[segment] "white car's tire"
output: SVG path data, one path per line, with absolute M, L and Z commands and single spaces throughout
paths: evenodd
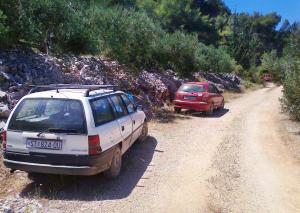
M 141 142 L 143 142 L 147 139 L 148 135 L 148 124 L 146 120 L 143 125 L 140 137 L 137 139 Z
M 119 146 L 118 145 L 115 149 L 113 157 L 111 161 L 111 164 L 109 169 L 104 172 L 104 175 L 108 178 L 113 179 L 119 176 L 120 172 L 121 172 L 122 162 L 122 155 L 121 150 Z

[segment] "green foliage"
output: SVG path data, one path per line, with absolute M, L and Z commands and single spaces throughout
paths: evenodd
M 280 17 L 275 13 L 265 15 L 261 15 L 256 13 L 252 16 L 246 13 L 233 15 L 231 27 L 232 31 L 228 44 L 231 55 L 235 58 L 238 63 L 242 65 L 245 69 L 249 69 L 252 66 L 258 66 L 261 62 L 260 60 L 263 53 L 271 51 L 272 49 L 276 49 L 277 45 L 276 36 L 277 36 L 276 29 L 277 24 L 280 22 Z
M 281 65 L 284 70 L 285 76 L 283 83 L 284 88 L 283 91 L 282 106 L 283 110 L 289 114 L 293 119 L 300 121 L 300 28 L 299 23 L 296 27 L 295 32 L 293 32 L 290 38 L 289 46 L 285 50 L 285 56 L 281 60 Z
M 177 30 L 174 34 L 166 33 L 161 39 L 156 41 L 153 46 L 154 55 L 154 59 L 157 63 L 162 65 L 164 69 L 170 68 L 176 70 L 180 74 L 185 76 L 198 70 L 199 68 L 199 60 L 198 55 L 199 44 L 196 36 L 192 35 L 188 35 Z
M 179 31 L 177 31 L 173 34 L 167 33 L 162 39 L 157 41 L 153 49 L 155 52 L 155 60 L 159 63 L 157 64 L 162 64 L 165 69 L 169 68 L 173 69 L 182 75 L 186 76 L 196 71 L 203 70 L 201 71 L 222 72 L 230 72 L 234 71 L 235 67 L 235 63 L 223 48 L 216 48 L 212 46 L 207 46 L 197 41 L 197 37 L 194 35 L 189 35 Z
M 200 52 L 198 54 L 201 59 L 201 63 L 199 65 L 202 70 L 206 71 L 208 70 L 212 72 L 233 72 L 235 69 L 235 62 L 225 50 L 224 48 L 216 48 L 212 46 L 209 46 L 201 45 L 201 47 L 199 50 Z
M 0 38 L 1 44 L 0 42 L 0 47 L 3 46 L 4 46 L 8 31 L 8 28 L 5 23 L 6 17 L 0 9 Z
M 20 12 L 20 8 L 18 6 L 18 2 L 17 0 L 13 0 L 9 1 L 7 0 L 3 0 L 5 1 L 0 1 L 0 7 L 1 15 L 0 22 L 2 27 L 0 47 L 8 47 L 12 45 L 13 44 L 17 43 L 21 29 L 20 28 L 20 22 L 19 17 L 21 16 Z
M 248 80 L 255 83 L 261 83 L 261 77 L 262 73 L 260 69 L 258 68 L 260 67 L 253 66 L 252 65 L 249 69 L 244 71 L 244 73 L 243 77 Z
M 216 17 L 220 15 L 224 15 L 229 14 L 231 13 L 229 9 L 222 0 L 208 0 L 210 1 L 204 0 L 194 0 L 192 5 L 194 8 L 198 8 L 204 15 L 208 15 L 212 17 Z
M 12 44 L 24 43 L 28 45 L 39 49 L 46 52 L 64 52 L 69 51 L 78 53 L 81 52 L 91 52 L 94 48 L 93 34 L 91 32 L 89 24 L 83 9 L 84 3 L 80 3 L 75 1 L 61 0 L 36 0 L 28 1 L 24 0 L 16 1 L 17 0 L 9 1 L 5 0 L 0 3 L 0 9 L 5 12 L 6 16 L 8 17 L 6 21 L 10 29 L 7 39 Z
M 135 5 L 139 10 L 146 11 L 149 16 L 154 19 L 160 22 L 163 28 L 169 32 L 174 32 L 178 30 L 182 30 L 188 33 L 193 33 L 197 34 L 199 41 L 208 44 L 216 44 L 219 38 L 218 32 L 213 23 L 213 21 L 208 14 L 203 15 L 201 9 L 205 9 L 202 6 L 206 4 L 206 1 L 201 4 L 197 4 L 192 0 L 163 0 L 159 1 L 147 0 L 136 0 Z
M 277 52 L 274 50 L 272 50 L 272 51 L 268 53 L 264 53 L 261 60 L 262 62 L 261 66 L 262 72 L 266 73 L 270 73 L 272 76 L 273 81 L 277 82 L 281 82 L 284 76 L 283 70 L 281 66 L 281 59 L 277 56 Z
M 103 49 L 108 56 L 118 59 L 120 62 L 125 63 L 139 69 L 152 67 L 154 65 L 152 59 L 152 45 L 154 41 L 159 40 L 163 32 L 158 24 L 156 24 L 144 13 L 123 9 L 108 9 L 100 8 L 94 11 L 92 21 L 93 25 L 98 29 L 99 35 L 102 42 Z

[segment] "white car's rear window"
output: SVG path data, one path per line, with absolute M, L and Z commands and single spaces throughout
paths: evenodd
M 19 104 L 12 117 L 9 123 L 8 128 L 10 130 L 28 131 L 35 132 L 40 132 L 44 131 L 55 132 L 80 133 L 86 133 L 86 123 L 83 108 L 81 102 L 77 100 L 45 98 L 38 99 L 25 99 Z

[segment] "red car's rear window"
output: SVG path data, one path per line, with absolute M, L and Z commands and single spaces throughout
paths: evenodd
M 205 87 L 202 85 L 195 85 L 189 84 L 186 84 L 182 85 L 179 89 L 179 91 L 186 92 L 191 92 L 189 93 L 193 92 L 196 93 L 203 92 L 205 91 Z

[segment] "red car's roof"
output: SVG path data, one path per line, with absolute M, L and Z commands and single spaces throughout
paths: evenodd
M 187 82 L 184 84 L 194 84 L 205 85 L 209 85 L 209 82 Z

